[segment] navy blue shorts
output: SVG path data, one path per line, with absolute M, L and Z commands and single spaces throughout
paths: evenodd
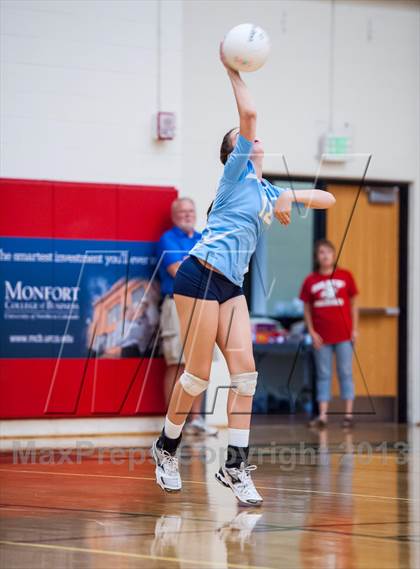
M 181 264 L 176 273 L 174 284 L 174 294 L 178 294 L 195 298 L 209 300 L 215 300 L 221 304 L 231 298 L 244 294 L 242 287 L 235 284 L 225 276 L 202 265 L 195 256 L 189 255 Z

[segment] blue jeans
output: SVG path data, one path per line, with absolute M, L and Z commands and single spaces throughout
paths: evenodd
M 317 376 L 317 402 L 325 402 L 330 400 L 331 396 L 332 363 L 333 357 L 335 351 L 337 372 L 339 378 L 341 399 L 346 400 L 354 400 L 354 389 L 352 373 L 352 355 L 353 349 L 351 341 L 339 342 L 341 343 L 323 345 L 319 350 L 314 349 L 314 353 Z

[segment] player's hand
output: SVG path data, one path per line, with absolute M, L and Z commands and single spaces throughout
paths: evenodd
M 355 343 L 357 339 L 358 335 L 358 331 L 357 330 L 353 330 L 352 333 L 352 342 Z
M 226 60 L 225 56 L 223 52 L 223 42 L 224 41 L 220 42 L 219 51 L 220 59 L 222 63 L 227 70 L 230 75 L 235 75 L 239 77 L 240 77 L 239 72 L 230 67 Z
M 277 219 L 281 224 L 285 225 L 289 225 L 291 220 L 291 215 L 293 196 L 292 191 L 288 190 L 283 192 L 276 201 L 274 209 L 274 214 Z
M 312 341 L 314 348 L 318 350 L 319 349 L 321 348 L 323 344 L 323 340 L 322 338 L 317 332 L 313 331 L 311 334 Z

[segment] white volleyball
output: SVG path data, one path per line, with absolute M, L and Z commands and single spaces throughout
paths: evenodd
M 245 23 L 232 28 L 226 35 L 223 41 L 222 47 L 225 58 L 229 66 L 238 71 L 243 72 L 248 72 L 255 71 L 262 67 L 266 61 L 270 52 L 270 41 L 266 32 L 260 27 L 250 23 Z

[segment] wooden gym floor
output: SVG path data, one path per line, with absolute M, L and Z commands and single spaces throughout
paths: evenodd
M 0 473 L 1 477 L 0 498 L 2 510 L 0 568 L 5 569 L 46 568 L 91 569 L 168 568 L 334 568 L 419 568 L 420 561 L 420 429 L 385 425 L 358 425 L 350 435 L 333 426 L 320 435 L 300 426 L 256 425 L 253 431 L 254 461 L 260 464 L 253 479 L 266 500 L 261 508 L 240 508 L 228 490 L 214 480 L 220 448 L 226 444 L 226 433 L 222 431 L 217 439 L 184 438 L 182 466 L 183 492 L 167 495 L 154 483 L 154 466 L 137 445 L 149 445 L 152 438 L 126 442 L 131 449 L 118 447 L 93 450 L 86 439 L 81 440 L 83 448 L 78 451 L 45 450 L 23 453 L 25 445 L 21 444 L 21 454 L 6 452 L 1 455 Z

